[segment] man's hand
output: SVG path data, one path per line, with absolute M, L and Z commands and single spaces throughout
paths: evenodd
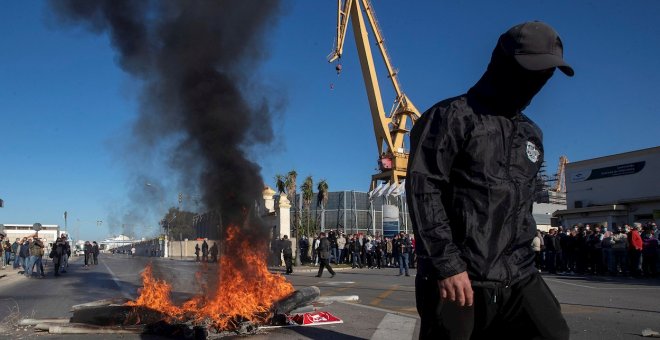
M 441 300 L 448 300 L 454 302 L 459 306 L 472 306 L 473 302 L 473 292 L 467 272 L 462 272 L 460 273 L 442 280 L 438 280 L 438 286 L 440 290 Z

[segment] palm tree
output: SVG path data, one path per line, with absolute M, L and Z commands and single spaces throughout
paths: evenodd
M 295 197 L 297 184 L 296 182 L 297 180 L 297 172 L 294 170 L 290 170 L 286 177 L 285 184 L 287 196 L 290 198 Z
M 293 169 L 287 173 L 284 183 L 286 190 L 287 196 L 289 200 L 294 208 L 293 224 L 296 237 L 298 237 L 298 231 L 301 225 L 300 212 L 298 208 L 296 193 L 297 183 L 297 172 Z
M 285 180 L 284 176 L 280 174 L 276 174 L 274 180 L 275 178 L 276 184 L 276 189 L 278 192 L 280 194 L 284 192 L 285 192 L 286 188 Z
M 309 220 L 310 208 L 313 196 L 313 180 L 311 176 L 308 176 L 305 180 L 301 186 L 302 196 L 302 202 L 305 210 L 307 210 L 307 232 L 309 235 L 309 229 L 310 225 Z
M 323 209 L 327 203 L 328 199 L 328 191 L 329 187 L 326 180 L 324 179 L 318 183 L 317 188 L 318 192 L 317 197 L 317 206 L 321 206 Z
M 328 191 L 329 187 L 326 180 L 324 179 L 318 183 L 317 188 L 318 192 L 317 197 L 317 206 L 321 206 L 321 220 L 320 224 L 321 230 L 325 230 L 325 207 L 327 203 L 328 199 Z

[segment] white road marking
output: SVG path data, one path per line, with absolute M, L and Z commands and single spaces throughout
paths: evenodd
M 128 299 L 133 299 L 133 297 L 127 292 L 123 289 L 117 277 L 114 273 L 105 262 L 101 262 L 107 269 L 111 275 L 112 278 L 115 283 L 118 287 L 123 296 Z
M 318 301 L 320 302 L 341 301 L 359 301 L 359 296 L 357 295 L 348 295 L 346 296 L 323 296 L 319 297 Z
M 415 315 L 412 315 L 395 311 L 383 308 L 372 306 L 347 302 L 338 301 L 336 302 L 341 303 L 356 307 L 364 308 L 382 312 L 397 315 L 404 317 L 419 319 L 419 316 Z
M 323 281 L 318 283 L 332 286 L 340 285 L 344 285 L 355 284 L 355 282 L 351 281 Z
M 579 287 L 592 289 L 599 290 L 659 290 L 660 287 L 600 287 L 585 285 L 578 284 L 564 281 L 557 279 L 552 279 L 544 278 L 545 281 L 550 281 L 564 284 Z M 605 283 L 617 283 L 615 282 L 602 282 Z
M 408 339 L 412 339 L 413 337 L 417 319 L 410 317 L 405 317 L 389 313 L 388 312 L 379 324 L 371 339 L 378 340 L 386 340 L 390 339 L 395 340 Z

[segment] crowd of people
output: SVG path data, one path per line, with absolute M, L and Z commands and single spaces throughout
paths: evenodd
M 658 273 L 659 241 L 660 231 L 654 222 L 644 223 L 639 223 L 619 225 L 615 225 L 609 230 L 604 226 L 587 224 L 579 226 L 552 228 L 547 232 L 538 231 L 532 243 L 536 256 L 536 266 L 539 272 L 546 271 L 553 274 L 564 273 L 644 277 L 656 277 Z
M 604 226 L 587 224 L 568 227 L 551 228 L 548 232 L 539 230 L 531 245 L 536 255 L 535 263 L 539 272 L 584 274 L 620 276 L 656 277 L 660 270 L 660 231 L 654 221 L 645 224 L 637 223 L 620 226 L 615 225 L 609 230 Z M 330 247 L 328 264 L 345 264 L 355 268 L 379 269 L 386 267 L 400 268 L 400 275 L 408 275 L 408 268 L 415 268 L 416 260 L 414 235 L 402 232 L 391 237 L 366 235 L 361 233 L 347 234 L 340 230 L 330 230 L 323 236 L 319 233 L 309 236 L 302 235 L 298 241 L 301 265 L 319 266 L 321 260 L 319 248 L 323 237 L 328 239 Z M 284 242 L 288 241 L 283 238 L 275 246 L 274 253 L 288 255 Z
M 326 238 L 329 244 L 329 253 L 328 264 L 345 264 L 355 268 L 381 269 L 387 267 L 399 268 L 399 275 L 409 276 L 409 268 L 415 268 L 416 264 L 414 235 L 401 232 L 392 236 L 372 235 L 366 235 L 362 233 L 347 234 L 340 230 L 329 230 L 329 231 L 308 236 L 304 235 L 298 239 L 298 246 L 300 250 L 300 261 L 302 265 L 309 265 L 319 266 L 322 261 L 320 247 L 323 239 Z M 285 251 L 283 239 L 274 248 L 274 253 L 279 254 Z
M 18 270 L 18 273 L 23 275 L 28 278 L 46 278 L 46 273 L 45 266 L 47 259 L 51 259 L 53 266 L 53 276 L 58 277 L 62 274 L 67 272 L 69 262 L 69 258 L 72 254 L 70 242 L 67 234 L 62 234 L 52 243 L 46 243 L 44 239 L 39 237 L 38 233 L 22 238 L 16 238 L 13 243 L 6 235 L 0 233 L 0 257 L 2 264 L 0 268 L 3 270 Z M 84 268 L 98 264 L 99 246 L 96 241 L 92 242 L 87 241 L 84 246 Z

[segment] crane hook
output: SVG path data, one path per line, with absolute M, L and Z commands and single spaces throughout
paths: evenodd
M 342 70 L 342 65 L 339 63 L 338 63 L 335 68 L 336 71 L 338 76 L 339 76 Z

